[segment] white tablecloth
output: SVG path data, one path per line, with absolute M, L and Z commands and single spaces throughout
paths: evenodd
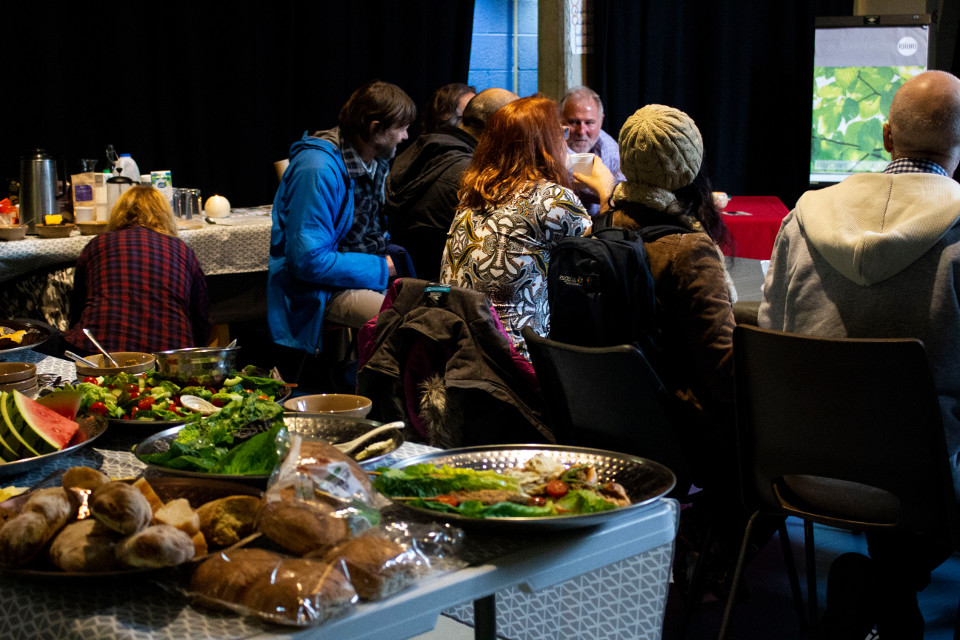
M 246 273 L 267 270 L 271 220 L 269 207 L 232 213 L 229 217 L 211 219 L 215 223 L 202 222 L 201 228 L 193 230 L 181 230 L 179 234 L 186 244 L 192 248 L 206 276 L 234 273 Z M 37 270 L 75 262 L 83 249 L 93 236 L 81 236 L 76 230 L 71 237 L 59 239 L 42 239 L 32 235 L 23 241 L 0 242 L 0 282 L 9 281 Z

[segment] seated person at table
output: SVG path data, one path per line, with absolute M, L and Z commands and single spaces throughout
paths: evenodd
M 429 99 L 424 110 L 421 135 L 435 133 L 445 126 L 459 127 L 467 103 L 476 95 L 476 88 L 463 83 L 451 83 L 436 90 Z
M 122 193 L 111 212 L 107 233 L 93 237 L 83 250 L 76 264 L 71 311 L 71 327 L 64 333 L 70 348 L 84 354 L 98 352 L 81 330 L 86 327 L 108 351 L 131 351 L 150 352 L 206 345 L 210 333 L 208 292 L 205 277 L 193 252 L 177 235 L 176 225 L 169 203 L 159 190 L 146 186 L 135 186 Z
M 340 111 L 338 128 L 305 135 L 290 148 L 290 161 L 274 199 L 267 293 L 269 330 L 275 343 L 310 353 L 322 351 L 321 330 L 324 317 L 335 323 L 358 328 L 378 313 L 389 278 L 398 274 L 388 250 L 382 213 L 384 184 L 397 144 L 407 138 L 407 128 L 413 121 L 417 111 L 410 97 L 395 85 L 374 80 L 355 91 Z
M 686 113 L 671 107 L 652 104 L 641 108 L 626 120 L 619 134 L 621 169 L 627 179 L 614 188 L 612 209 L 595 220 L 595 228 L 610 225 L 640 232 L 646 227 L 664 225 L 676 228 L 644 244 L 653 276 L 662 351 L 647 355 L 672 398 L 665 406 L 696 485 L 711 491 L 694 508 L 684 510 L 682 544 L 678 548 L 678 568 L 683 566 L 685 554 L 699 548 L 699 540 L 708 522 L 721 524 L 716 536 L 725 549 L 709 558 L 730 565 L 708 568 L 708 587 L 722 595 L 724 571 L 733 567 L 746 516 L 740 506 L 735 447 L 732 338 L 735 323 L 732 305 L 737 296 L 718 246 L 728 235 L 712 197 L 710 186 L 702 171 L 703 145 L 699 129 Z
M 924 342 L 938 392 L 955 489 L 960 497 L 960 286 L 956 275 L 960 265 L 960 187 L 951 177 L 960 162 L 960 79 L 942 71 L 930 71 L 908 80 L 895 94 L 883 132 L 883 143 L 893 160 L 881 174 L 859 173 L 832 187 L 805 193 L 784 221 L 774 247 L 759 314 L 760 327 L 834 338 L 917 338 Z M 930 571 L 948 557 L 951 551 L 934 543 L 897 534 L 869 532 L 867 538 L 871 559 L 834 567 L 872 572 L 873 577 L 860 579 L 839 575 L 837 582 L 873 584 L 876 596 L 866 599 L 877 606 L 863 615 L 828 608 L 823 637 L 863 637 L 876 623 L 883 638 L 922 638 L 924 625 L 916 594 L 930 582 Z M 848 635 L 834 631 L 847 625 Z
M 459 126 L 444 125 L 438 132 L 422 135 L 409 147 L 396 158 L 386 184 L 386 213 L 392 239 L 409 250 L 418 278 L 435 281 L 439 276 L 439 266 L 448 231 L 458 204 L 458 194 L 461 176 L 470 163 L 477 143 L 490 116 L 504 105 L 519 98 L 513 93 L 501 88 L 491 88 L 483 91 L 468 102 Z
M 620 159 L 617 141 L 601 129 L 604 117 L 603 105 L 598 94 L 590 88 L 583 86 L 577 86 L 568 90 L 561 102 L 560 106 L 564 123 L 570 127 L 570 134 L 567 143 L 569 150 L 575 153 L 592 153 L 600 158 L 613 175 L 616 183 L 622 182 L 625 178 L 620 169 Z M 601 204 L 597 193 L 587 188 L 579 188 L 577 194 L 592 217 L 600 212 Z
M 591 227 L 591 219 L 572 190 L 563 128 L 556 103 L 546 98 L 534 96 L 510 102 L 492 115 L 477 146 L 471 163 L 463 175 L 459 206 L 452 223 L 441 261 L 441 282 L 480 291 L 490 299 L 517 351 L 529 357 L 519 330 L 527 324 L 544 337 L 549 331 L 549 310 L 546 279 L 550 250 L 565 236 L 583 236 Z M 612 175 L 598 160 L 590 176 L 577 175 L 577 179 L 608 196 L 612 187 Z

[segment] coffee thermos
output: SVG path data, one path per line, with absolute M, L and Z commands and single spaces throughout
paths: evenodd
M 45 215 L 59 213 L 57 198 L 65 194 L 65 190 L 58 189 L 57 169 L 55 160 L 42 149 L 35 149 L 25 156 L 21 156 L 20 169 L 20 223 L 28 225 L 28 232 L 34 232 L 36 223 L 42 223 Z

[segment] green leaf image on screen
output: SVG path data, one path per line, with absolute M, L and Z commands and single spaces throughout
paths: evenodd
M 844 174 L 854 172 L 883 171 L 891 156 L 883 149 L 882 130 L 895 92 L 906 80 L 926 70 L 918 65 L 897 67 L 814 67 L 811 151 L 811 173 L 828 174 Z

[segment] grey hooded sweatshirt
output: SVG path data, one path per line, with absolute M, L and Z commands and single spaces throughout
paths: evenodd
M 760 327 L 826 337 L 888 338 L 911 337 L 924 341 L 939 396 L 955 488 L 960 497 L 960 221 L 960 184 L 939 174 L 898 174 L 857 174 L 830 188 L 805 193 L 781 226 L 765 281 L 759 316 Z

